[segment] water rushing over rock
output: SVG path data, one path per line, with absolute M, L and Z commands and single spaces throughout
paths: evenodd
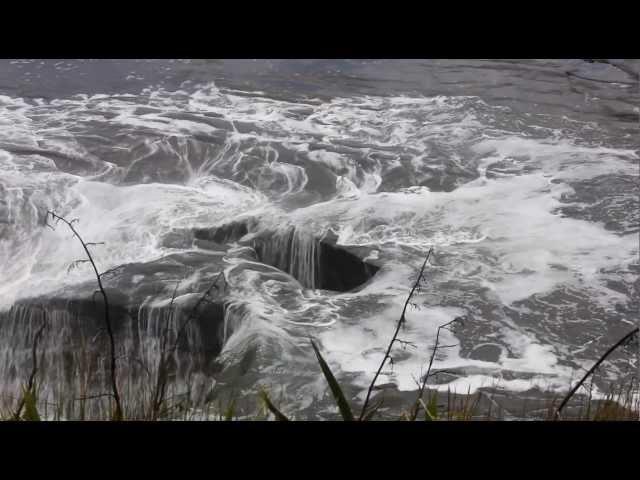
M 31 372 L 33 363 L 32 352 L 35 333 L 45 324 L 42 340 L 37 344 L 39 394 L 42 401 L 51 402 L 80 400 L 84 397 L 101 396 L 110 391 L 109 376 L 109 345 L 101 315 L 103 310 L 71 300 L 64 305 L 17 305 L 1 315 L 0 339 L 4 345 L 0 373 L 2 391 L 7 395 L 18 395 Z M 178 338 L 176 350 L 169 348 L 168 363 L 171 391 L 183 394 L 191 392 L 196 401 L 203 392 L 194 391 L 193 379 L 199 376 L 210 380 L 214 371 L 214 360 L 222 347 L 224 327 L 224 312 L 221 305 L 201 311 L 198 321 L 189 322 L 182 328 L 188 313 L 184 308 L 143 307 L 137 312 L 114 309 L 116 352 L 118 363 L 118 382 L 126 402 L 139 405 L 150 397 L 156 381 L 163 339 L 167 338 L 170 348 Z M 99 408 L 95 403 L 88 402 L 90 408 Z
M 156 380 L 162 352 L 169 358 L 169 373 L 172 387 L 183 394 L 192 391 L 191 381 L 196 375 L 210 380 L 216 368 L 215 360 L 221 351 L 228 331 L 224 300 L 224 277 L 213 269 L 220 264 L 219 255 L 174 255 L 149 263 L 123 265 L 104 279 L 109 305 L 109 315 L 115 339 L 120 384 L 132 402 L 136 395 L 150 395 Z M 63 289 L 46 296 L 21 300 L 8 310 L 0 313 L 0 343 L 3 347 L 3 361 L 0 365 L 3 392 L 17 395 L 32 369 L 35 333 L 44 325 L 44 332 L 35 352 L 39 358 L 38 377 L 43 389 L 41 395 L 49 401 L 61 398 L 69 400 L 108 391 L 109 347 L 105 318 L 104 302 L 94 282 L 89 281 L 69 289 Z M 216 285 L 204 302 L 200 299 L 214 281 Z M 190 276 L 188 266 L 198 264 L 198 270 Z
M 263 262 L 269 264 L 289 273 L 299 281 L 304 287 L 314 289 L 323 289 L 342 292 L 349 291 L 361 286 L 372 277 L 379 268 L 373 264 L 363 260 L 346 248 L 337 246 L 335 242 L 338 236 L 325 234 L 322 238 L 316 238 L 311 233 L 292 227 L 286 230 L 263 234 L 253 241 L 258 257 Z
M 638 108 L 637 62 L 421 60 L 225 61 L 119 61 L 26 61 L 0 61 L 0 306 L 0 395 L 16 395 L 31 369 L 31 345 L 43 318 L 48 326 L 42 340 L 40 374 L 51 399 L 62 388 L 72 397 L 105 390 L 103 319 L 92 270 L 84 263 L 69 271 L 68 266 L 85 255 L 81 246 L 62 225 L 44 226 L 44 212 L 51 210 L 77 222 L 77 227 L 91 247 L 113 305 L 123 388 L 145 392 L 157 364 L 163 328 L 174 343 L 181 322 L 218 274 L 225 283 L 188 324 L 171 360 L 175 393 L 204 398 L 244 391 L 248 399 L 263 384 L 282 391 L 282 404 L 311 418 L 333 416 L 308 339 L 313 336 L 356 403 L 361 400 L 426 252 L 435 249 L 426 273 L 427 284 L 408 311 L 403 339 L 420 347 L 396 351 L 393 369 L 384 371 L 379 379 L 407 395 L 428 358 L 438 326 L 464 314 L 466 325 L 443 335 L 451 347 L 437 356 L 434 367 L 451 373 L 434 379 L 434 389 L 480 390 L 490 385 L 523 395 L 532 389 L 564 391 L 580 369 L 588 368 L 611 339 L 638 321 Z M 595 383 L 602 390 L 611 379 L 626 379 L 639 364 L 637 356 L 620 353 Z

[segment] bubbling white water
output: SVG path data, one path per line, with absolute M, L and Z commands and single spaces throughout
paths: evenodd
M 439 288 L 460 281 L 487 290 L 492 303 L 500 308 L 567 284 L 592 293 L 595 301 L 610 306 L 622 296 L 606 287 L 602 271 L 621 269 L 637 260 L 637 236 L 616 234 L 597 223 L 558 215 L 563 196 L 572 192 L 570 182 L 613 173 L 637 177 L 638 151 L 602 146 L 602 133 L 592 145 L 580 137 L 582 127 L 568 133 L 523 117 L 525 132 L 506 126 L 501 108 L 490 106 L 477 97 L 365 97 L 299 101 L 274 100 L 256 92 L 223 91 L 211 83 L 191 91 L 146 90 L 140 95 L 85 95 L 45 102 L 0 96 L 0 221 L 0 268 L 6 273 L 0 281 L 0 308 L 6 309 L 17 300 L 91 278 L 91 271 L 82 267 L 67 273 L 68 264 L 82 257 L 82 250 L 61 224 L 53 231 L 42 226 L 46 209 L 80 220 L 78 227 L 86 241 L 105 242 L 94 251 L 102 271 L 124 263 L 150 261 L 177 250 L 162 245 L 162 237 L 173 229 L 216 226 L 242 218 L 259 218 L 259 228 L 283 233 L 295 227 L 294 249 L 286 250 L 286 235 L 272 243 L 263 260 L 278 267 L 280 255 L 290 255 L 286 263 L 298 282 L 275 274 L 272 279 L 246 259 L 230 260 L 231 318 L 222 355 L 227 358 L 259 337 L 280 344 L 278 365 L 310 358 L 306 334 L 319 338 L 331 364 L 340 372 L 358 374 L 357 384 L 365 385 L 378 363 L 411 284 L 414 269 L 431 246 L 440 262 L 432 270 Z M 532 379 L 506 380 L 506 387 L 521 391 L 536 385 L 564 388 L 573 371 L 559 362 L 559 349 L 507 319 L 500 319 L 497 336 L 512 349 L 495 362 L 463 358 L 460 348 L 450 348 L 436 360 L 436 367 L 474 371 L 451 384 L 463 390 L 494 382 L 505 371 L 540 374 Z M 330 228 L 338 233 L 338 245 L 367 248 L 383 266 L 377 276 L 360 291 L 339 294 L 315 290 L 316 239 Z M 409 313 L 406 339 L 426 348 L 403 352 L 385 377 L 404 391 L 415 387 L 414 377 L 424 366 L 438 326 L 467 312 L 462 296 L 457 306 L 436 306 L 423 296 L 424 310 Z M 169 182 L 154 177 L 165 163 L 184 174 Z M 322 185 L 309 166 L 325 169 L 326 185 Z M 313 193 L 313 202 L 283 203 Z M 450 169 L 456 181 L 440 189 Z M 456 344 L 456 335 L 447 333 L 441 341 Z M 125 182 L 139 167 L 143 176 Z M 207 145 L 196 148 L 192 143 L 197 136 Z M 107 143 L 108 149 L 93 147 L 91 141 Z M 362 307 L 358 315 L 349 312 Z

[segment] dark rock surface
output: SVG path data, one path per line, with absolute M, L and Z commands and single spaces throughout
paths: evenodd
M 223 347 L 225 331 L 224 279 L 220 276 L 222 255 L 192 252 L 167 256 L 153 262 L 122 265 L 104 275 L 104 285 L 108 297 L 109 313 L 115 339 L 119 370 L 119 382 L 140 394 L 151 386 L 149 382 L 158 366 L 162 339 L 166 338 L 170 374 L 179 382 L 187 383 L 195 375 L 212 375 L 217 367 L 215 360 Z M 86 282 L 48 295 L 21 300 L 9 310 L 0 313 L 0 343 L 3 347 L 0 365 L 0 377 L 6 389 L 25 380 L 32 365 L 32 347 L 36 332 L 46 322 L 44 333 L 38 347 L 41 358 L 38 375 L 47 388 L 66 392 L 69 399 L 85 388 L 100 390 L 106 386 L 109 345 L 104 313 L 104 302 L 95 281 Z M 206 300 L 200 300 L 215 281 L 217 287 L 212 288 Z M 198 274 L 194 281 L 189 281 L 194 271 Z M 176 295 L 172 305 L 171 300 L 174 290 Z M 178 281 L 184 286 L 175 289 Z
M 361 286 L 371 279 L 379 269 L 379 267 L 363 260 L 361 256 L 350 250 L 336 243 L 337 238 L 336 234 L 328 233 L 320 238 L 311 237 L 295 228 L 291 228 L 283 232 L 267 233 L 259 236 L 252 241 L 258 257 L 263 263 L 267 263 L 291 274 L 307 288 L 316 288 L 344 292 L 353 290 Z
M 235 243 L 252 247 L 256 253 L 256 260 L 277 268 L 293 276 L 306 288 L 316 288 L 344 292 L 360 287 L 371 279 L 381 267 L 380 261 L 371 259 L 364 260 L 369 254 L 369 248 L 344 246 L 337 243 L 338 236 L 330 230 L 318 238 L 299 228 L 287 227 L 277 231 L 269 230 L 260 231 L 258 219 L 248 218 L 214 227 L 185 230 L 175 230 L 163 238 L 163 246 L 179 248 L 197 247 L 204 250 L 222 252 L 228 248 L 228 244 Z

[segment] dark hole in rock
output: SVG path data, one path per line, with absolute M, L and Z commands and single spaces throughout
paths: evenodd
M 249 232 L 246 222 L 233 222 L 218 227 L 201 229 L 194 229 L 193 232 L 195 240 L 201 240 L 210 241 L 219 244 L 224 244 L 230 242 L 237 241 Z
M 330 232 L 321 237 L 315 237 L 308 233 L 295 228 L 290 228 L 285 230 L 263 232 L 248 243 L 254 248 L 259 261 L 289 273 L 305 287 L 344 292 L 360 287 L 375 275 L 379 267 L 367 261 L 363 261 L 359 249 L 337 245 L 337 236 Z M 194 244 L 201 248 L 214 249 L 230 242 L 240 241 L 248 233 L 255 230 L 256 219 L 250 219 L 243 221 L 238 221 L 211 228 L 193 229 Z
M 347 248 L 336 244 L 337 236 L 328 234 L 321 238 L 317 238 L 293 228 L 281 232 L 273 232 L 264 234 L 253 240 L 253 245 L 259 260 L 287 272 L 298 280 L 304 287 L 330 290 L 344 292 L 353 290 L 361 286 L 371 279 L 379 269 L 379 267 L 363 260 Z

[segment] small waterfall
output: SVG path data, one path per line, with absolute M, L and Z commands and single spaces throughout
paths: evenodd
M 278 231 L 267 237 L 258 239 L 254 243 L 254 247 L 261 261 L 287 272 L 299 281 L 304 287 L 313 289 L 320 288 L 319 283 L 320 259 L 319 255 L 318 240 L 309 233 L 295 228 L 291 228 L 284 230 Z
M 163 346 L 174 366 L 177 380 L 187 378 L 194 371 L 208 372 L 211 363 L 221 351 L 223 343 L 224 313 L 222 305 L 214 304 L 201 311 L 201 318 L 189 320 L 189 308 L 162 306 L 144 306 L 139 309 L 137 325 L 132 323 L 130 332 L 123 337 L 133 343 L 127 347 L 130 351 L 135 352 L 142 362 L 147 365 L 158 366 Z
M 34 339 L 41 326 L 47 323 L 37 347 L 39 399 L 45 406 L 62 399 L 67 403 L 64 407 L 68 418 L 77 417 L 77 404 L 81 398 L 97 396 L 96 400 L 88 403 L 86 415 L 97 415 L 109 400 L 99 396 L 109 392 L 109 353 L 108 340 L 100 312 L 95 308 L 88 315 L 86 305 L 79 301 L 51 302 L 43 305 L 21 303 L 0 314 L 0 402 L 1 406 L 14 405 L 29 377 L 33 364 L 32 354 Z M 144 305 L 135 310 L 124 312 L 114 308 L 113 322 L 118 363 L 118 383 L 125 408 L 136 409 L 150 399 L 157 377 L 163 345 L 167 360 L 170 395 L 188 395 L 194 403 L 202 399 L 209 393 L 216 367 L 215 360 L 222 348 L 225 337 L 225 310 L 222 303 L 210 303 L 198 309 L 198 315 L 189 320 L 192 309 L 198 295 L 192 294 L 185 300 L 174 304 Z
M 293 232 L 290 253 L 290 266 L 288 271 L 304 285 L 312 289 L 318 288 L 318 273 L 320 265 L 319 249 L 317 247 L 317 240 L 309 233 L 303 233 L 295 228 Z
M 297 279 L 304 287 L 314 289 L 325 289 L 337 291 L 349 291 L 365 283 L 378 271 L 378 267 L 365 261 L 344 247 L 339 246 L 327 236 L 323 237 L 317 237 L 307 231 L 293 227 L 267 234 L 262 234 L 253 241 L 254 248 L 260 261 L 285 271 Z

